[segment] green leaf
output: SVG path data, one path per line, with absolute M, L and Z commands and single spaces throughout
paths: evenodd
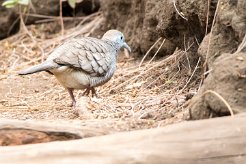
M 7 8 L 11 8 L 15 7 L 18 3 L 18 0 L 8 0 L 4 2 L 3 1 L 2 6 L 3 6 Z
M 12 8 L 16 6 L 15 4 L 10 4 L 12 5 L 5 5 L 6 8 Z
M 75 8 L 76 2 L 76 0 L 68 0 L 68 4 L 73 8 Z
M 8 0 L 4 2 L 3 1 L 2 6 L 3 6 L 7 8 L 12 8 L 19 4 L 24 5 L 28 5 L 29 4 L 29 0 Z

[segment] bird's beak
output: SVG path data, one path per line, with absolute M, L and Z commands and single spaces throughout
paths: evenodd
M 125 41 L 122 46 L 122 47 L 127 49 L 129 53 L 131 53 L 131 49 L 127 44 Z

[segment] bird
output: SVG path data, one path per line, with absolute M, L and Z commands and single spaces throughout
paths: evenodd
M 125 38 L 122 32 L 112 29 L 105 32 L 101 39 L 90 37 L 73 38 L 65 42 L 54 49 L 49 55 L 45 61 L 40 64 L 31 67 L 18 72 L 19 75 L 26 75 L 44 71 L 54 75 L 59 82 L 68 92 L 70 96 L 72 101 L 71 106 L 76 106 L 76 101 L 73 92 L 75 90 L 85 90 L 82 94 L 88 96 L 91 91 L 92 96 L 96 96 L 96 92 L 95 88 L 104 84 L 108 82 L 116 71 L 117 57 L 119 53 L 120 49 L 125 48 L 130 54 L 131 49 L 125 41 Z

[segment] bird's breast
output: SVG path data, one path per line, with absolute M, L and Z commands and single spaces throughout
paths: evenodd
M 56 69 L 51 70 L 51 71 L 55 76 L 57 79 L 61 84 L 63 86 L 66 88 L 80 89 L 84 89 L 89 86 L 90 86 L 90 79 L 89 75 L 84 73 L 84 72 L 77 70 L 71 68 L 66 66 L 63 66 Z

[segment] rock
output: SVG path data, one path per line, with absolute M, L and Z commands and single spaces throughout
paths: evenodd
M 215 60 L 214 64 L 211 66 L 212 71 L 205 80 L 203 86 L 195 97 L 191 101 L 189 106 L 191 119 L 202 119 L 210 117 L 222 116 L 226 115 L 230 115 L 230 112 L 228 108 L 225 104 L 219 97 L 212 93 L 207 91 L 213 91 L 220 95 L 230 106 L 234 113 L 242 112 L 246 111 L 246 79 L 246 52 L 235 54 L 223 54 Z

